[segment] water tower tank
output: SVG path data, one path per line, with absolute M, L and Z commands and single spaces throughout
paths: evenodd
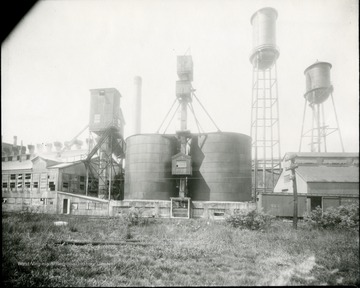
M 157 200 L 168 200 L 172 197 L 176 197 L 176 184 L 172 174 L 172 156 L 177 153 L 177 145 L 175 136 L 156 134 L 139 134 L 131 136 L 126 139 L 127 146 L 125 165 L 125 188 L 124 199 Z
M 324 102 L 329 96 L 333 89 L 330 80 L 330 70 L 332 66 L 330 63 L 324 62 L 316 62 L 308 67 L 304 72 L 306 79 L 306 92 L 304 96 L 310 103 L 314 104 L 318 104 Z
M 249 201 L 252 199 L 251 194 L 251 137 L 239 133 L 219 132 L 200 135 L 192 138 L 190 155 L 192 159 L 193 167 L 193 174 L 188 180 L 188 187 L 191 199 L 195 201 Z
M 271 67 L 275 62 L 279 56 L 279 52 L 276 46 L 276 20 L 278 15 L 276 10 L 273 8 L 267 7 L 261 9 L 254 13 L 251 18 L 251 22 L 253 29 L 253 49 L 250 58 L 251 63 L 260 70 L 264 70 Z

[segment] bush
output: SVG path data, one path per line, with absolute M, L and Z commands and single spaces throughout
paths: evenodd
M 137 209 L 133 207 L 131 207 L 128 212 L 124 215 L 125 220 L 129 226 L 133 226 L 144 225 L 148 224 L 148 219 L 143 217 L 142 212 L 142 210 Z
M 314 210 L 309 213 L 304 215 L 304 221 L 309 225 L 314 228 L 327 229 L 359 229 L 359 204 L 352 204 L 351 205 L 341 206 L 335 207 L 337 208 L 331 207 L 327 208 L 323 213 L 322 208 L 318 207 Z
M 248 229 L 253 230 L 260 230 L 269 228 L 271 224 L 271 220 L 275 218 L 274 216 L 267 214 L 262 211 L 253 210 L 251 211 L 241 211 L 237 212 L 232 215 L 231 215 L 226 218 L 226 222 L 230 224 L 232 226 L 236 228 Z

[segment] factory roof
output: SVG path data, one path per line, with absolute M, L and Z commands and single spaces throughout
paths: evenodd
M 2 171 L 7 170 L 28 170 L 32 169 L 33 164 L 31 160 L 24 160 L 22 161 L 10 161 L 2 162 Z
M 315 167 L 311 166 L 301 166 L 296 169 L 296 173 L 307 182 L 350 182 L 354 183 L 355 182 L 359 182 L 359 167 L 335 167 L 319 166 Z
M 53 151 L 51 152 L 41 152 L 35 155 L 44 159 L 51 160 L 59 162 L 73 162 L 77 160 L 82 157 L 85 158 L 88 153 L 88 149 L 78 149 L 74 150 L 67 150 L 60 152 Z
M 298 158 L 305 157 L 359 157 L 359 153 L 357 152 L 286 152 L 284 158 L 285 160 L 286 155 L 291 154 L 296 154 L 297 159 Z
M 65 163 L 61 163 L 48 167 L 49 168 L 64 168 L 79 164 L 83 163 L 83 161 L 75 161 L 77 162 L 72 162 L 68 163 L 70 162 Z

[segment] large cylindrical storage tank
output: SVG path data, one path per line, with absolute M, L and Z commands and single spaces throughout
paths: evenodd
M 176 184 L 171 172 L 172 156 L 177 153 L 177 148 L 176 139 L 173 135 L 151 134 L 140 134 L 131 136 L 126 139 L 125 177 L 125 183 L 124 200 L 132 199 L 155 200 L 168 200 L 172 197 L 176 197 Z
M 331 84 L 330 77 L 330 70 L 332 66 L 330 63 L 324 62 L 316 62 L 308 67 L 304 72 L 306 79 L 306 92 L 304 96 L 311 103 L 318 104 L 324 102 L 329 96 L 333 89 Z
M 259 69 L 264 70 L 271 67 L 275 62 L 279 55 L 279 52 L 276 45 L 276 20 L 278 15 L 277 12 L 274 8 L 267 7 L 259 10 L 255 12 L 251 18 L 251 24 L 253 28 L 253 50 L 250 57 L 250 60 L 253 65 Z
M 193 175 L 189 177 L 188 184 L 189 193 L 192 200 L 197 201 L 249 201 L 252 199 L 251 194 L 251 137 L 240 133 L 216 132 L 193 137 L 191 144 L 191 154 L 193 166 Z

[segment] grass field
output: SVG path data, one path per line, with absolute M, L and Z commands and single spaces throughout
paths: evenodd
M 146 224 L 129 227 L 123 218 L 91 218 L 62 215 L 18 214 L 2 214 L 2 279 L 4 287 L 33 286 L 188 286 L 234 285 L 238 286 L 301 285 L 350 285 L 359 286 L 359 238 L 358 231 L 328 231 L 312 230 L 299 223 L 299 230 L 292 230 L 292 223 L 275 220 L 267 231 L 252 231 L 232 228 L 224 222 L 203 220 L 150 219 Z M 113 241 L 112 245 L 68 245 L 55 243 L 69 240 L 94 241 L 98 243 Z M 53 221 L 68 221 L 68 226 L 55 226 Z M 116 246 L 113 242 L 122 242 Z

